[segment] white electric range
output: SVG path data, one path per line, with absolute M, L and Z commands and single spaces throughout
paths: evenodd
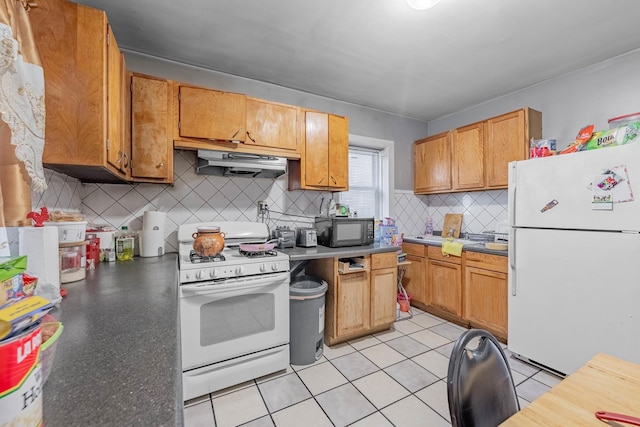
M 242 253 L 239 249 L 240 243 L 266 243 L 270 235 L 265 223 L 211 221 L 213 222 L 185 224 L 178 228 L 180 282 L 179 286 L 183 383 L 183 399 L 187 400 L 286 368 L 289 362 L 289 256 L 276 250 Z M 206 258 L 199 257 L 193 250 L 194 233 L 202 226 L 218 226 L 224 235 L 225 247 L 219 256 Z

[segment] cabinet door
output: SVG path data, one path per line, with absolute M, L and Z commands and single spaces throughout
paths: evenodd
M 149 180 L 167 182 L 173 182 L 173 147 L 170 126 L 170 105 L 171 91 L 167 80 L 134 74 L 131 79 L 131 128 L 132 162 L 131 174 L 134 179 L 140 181 Z
M 484 127 L 483 123 L 478 123 L 456 129 L 452 133 L 453 157 L 453 185 L 454 189 L 478 189 L 484 187 L 484 162 L 483 149 L 484 139 L 483 135 L 484 131 Z
M 396 320 L 397 281 L 397 267 L 380 269 L 371 271 L 371 326 L 374 327 L 381 325 L 392 323 Z
M 349 144 L 348 129 L 348 119 L 342 116 L 328 115 L 328 119 L 329 139 L 328 143 L 329 155 L 328 173 L 329 177 L 329 185 L 332 190 L 336 190 L 347 191 L 349 186 L 348 175 L 348 148 Z
M 434 260 L 429 259 L 427 269 L 428 273 L 427 304 L 441 309 L 460 317 L 462 313 L 461 294 L 461 283 L 462 279 L 461 272 L 461 265 Z
M 118 47 L 110 25 L 107 25 L 107 125 L 107 156 L 108 162 L 118 169 L 126 173 L 129 169 L 129 151 L 124 143 L 124 124 L 123 117 L 124 105 L 123 101 L 124 75 L 124 61 L 123 56 Z
M 464 317 L 476 326 L 485 328 L 506 339 L 507 333 L 507 322 L 508 318 L 507 307 L 507 302 L 508 282 L 506 273 L 498 272 L 467 266 L 465 269 L 465 292 Z
M 450 132 L 440 134 L 414 142 L 414 192 L 419 193 L 442 192 L 440 191 L 451 190 L 451 145 Z
M 502 187 L 506 188 L 508 185 L 508 162 L 527 159 L 527 154 L 528 138 L 525 134 L 525 115 L 524 110 L 519 110 L 490 119 L 486 121 L 486 154 L 487 160 L 486 164 L 487 170 L 486 176 L 487 180 L 487 187 Z
M 47 111 L 43 163 L 47 167 L 82 180 L 93 182 L 106 182 L 121 183 L 127 176 L 107 159 L 107 139 L 112 139 L 115 147 L 122 143 L 124 129 L 109 132 L 109 121 L 116 130 L 118 119 L 122 125 L 123 87 L 121 83 L 124 65 L 120 65 L 122 58 L 111 32 L 108 33 L 108 23 L 105 12 L 71 2 L 59 0 L 49 0 L 30 10 L 29 17 L 35 45 L 38 50 L 45 76 L 45 106 Z M 110 56 L 114 64 L 109 65 L 108 49 L 117 54 Z M 122 70 L 118 73 L 112 73 L 110 82 L 107 74 L 109 70 Z M 117 159 L 119 147 L 114 150 Z M 114 93 L 109 94 L 109 88 L 114 89 Z M 108 106 L 110 97 L 114 102 Z
M 297 133 L 297 114 L 298 112 L 296 107 L 273 103 L 258 99 L 246 98 L 246 121 L 247 137 L 244 144 L 275 148 L 296 151 L 298 150 Z
M 336 331 L 338 337 L 368 329 L 370 326 L 370 298 L 369 275 L 367 271 L 338 275 L 337 280 L 337 301 L 335 301 Z
M 407 260 L 411 262 L 410 264 L 399 267 L 405 271 L 402 280 L 402 284 L 406 291 L 412 298 L 413 301 L 425 304 L 427 303 L 426 294 L 426 278 L 426 261 L 425 257 L 415 255 L 407 253 Z
M 246 111 L 246 95 L 208 89 L 185 86 L 179 86 L 179 135 L 183 137 L 233 141 L 245 141 Z
M 329 186 L 329 177 L 328 173 L 329 157 L 329 123 L 327 113 L 306 112 L 305 119 L 305 185 L 315 187 L 325 187 Z

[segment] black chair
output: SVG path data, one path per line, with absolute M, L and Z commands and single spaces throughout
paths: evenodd
M 512 375 L 505 355 L 499 343 L 493 335 L 487 331 L 479 329 L 470 329 L 462 334 L 456 342 L 452 351 L 448 367 L 447 384 L 448 403 L 453 427 L 495 427 L 520 410 Z M 474 339 L 478 339 L 478 345 L 474 348 L 466 348 Z

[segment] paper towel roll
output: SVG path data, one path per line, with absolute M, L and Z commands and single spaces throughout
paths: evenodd
M 19 255 L 27 255 L 27 272 L 38 277 L 38 281 L 52 284 L 60 289 L 60 262 L 58 250 L 58 231 L 57 227 L 21 227 L 19 230 Z
M 165 248 L 164 234 L 162 230 L 143 230 L 138 232 L 139 236 L 139 253 L 140 257 L 150 257 L 163 256 Z
M 166 212 L 156 211 L 145 211 L 143 215 L 143 231 L 159 230 L 164 232 L 164 227 L 166 216 Z

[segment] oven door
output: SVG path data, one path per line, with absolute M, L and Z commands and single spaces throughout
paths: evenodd
M 221 281 L 180 285 L 180 306 L 182 363 L 183 371 L 211 364 L 289 343 L 289 272 L 278 273 L 228 279 Z

